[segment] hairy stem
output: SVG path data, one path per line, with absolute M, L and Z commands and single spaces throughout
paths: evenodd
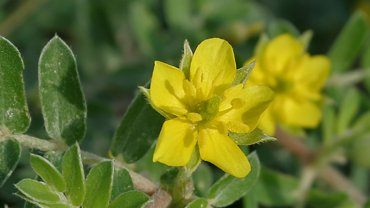
M 126 165 L 118 161 L 114 161 L 114 166 L 117 168 L 126 169 L 129 173 L 132 179 L 134 185 L 136 189 L 145 193 L 152 196 L 152 202 L 149 207 L 155 208 L 159 208 L 166 207 L 170 204 L 171 200 L 171 196 L 165 191 L 161 189 L 155 184 L 151 181 L 139 174 L 129 169 L 128 169 Z M 43 151 L 64 151 L 69 147 L 61 142 L 57 140 L 47 140 L 41 139 L 27 135 L 22 134 L 10 135 L 4 135 L 0 134 L 0 141 L 3 140 L 12 138 L 16 140 L 23 146 L 32 149 L 37 149 Z M 97 163 L 109 159 L 86 151 L 81 151 L 81 155 L 84 163 L 89 165 Z
M 37 149 L 43 151 L 60 150 L 64 150 L 68 147 L 65 144 L 57 141 L 56 140 L 54 141 L 45 140 L 34 137 L 27 135 L 21 134 L 17 134 L 15 135 L 11 135 L 10 138 L 14 138 L 16 140 L 25 147 L 32 149 Z
M 15 30 L 18 26 L 28 19 L 28 16 L 38 9 L 42 3 L 46 2 L 46 0 L 29 0 L 27 1 L 26 1 L 22 4 L 6 19 L 2 22 L 0 24 L 0 35 L 5 36 L 9 34 Z
M 318 173 L 318 177 L 327 183 L 331 186 L 336 189 L 344 192 L 348 194 L 356 203 L 360 205 L 364 205 L 367 200 L 366 195 L 359 190 L 345 177 L 339 172 L 335 169 L 329 165 L 324 166 L 326 167 L 320 169 Z M 297 156 L 302 160 L 305 165 L 312 165 L 316 160 L 318 152 L 314 151 L 310 149 L 303 143 L 297 138 L 295 138 L 278 128 L 276 134 L 277 137 L 281 145 L 282 145 L 288 150 Z

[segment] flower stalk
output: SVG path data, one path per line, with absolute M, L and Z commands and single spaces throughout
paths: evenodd
M 331 186 L 336 189 L 344 192 L 348 194 L 352 198 L 354 202 L 361 206 L 364 205 L 367 199 L 366 195 L 356 188 L 350 181 L 334 168 L 327 164 L 328 165 L 322 166 L 315 166 L 317 173 L 317 177 L 324 181 Z M 278 139 L 280 144 L 283 146 L 293 154 L 299 157 L 302 162 L 306 166 L 314 165 L 317 161 L 319 153 L 310 149 L 298 139 L 288 134 L 279 128 L 277 128 L 276 135 Z

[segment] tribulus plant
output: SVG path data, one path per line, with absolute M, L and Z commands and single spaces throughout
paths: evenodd
M 134 3 L 123 2 L 129 8 L 126 13 L 116 9 L 114 1 L 109 4 L 78 2 L 79 30 L 85 33 L 77 39 L 72 32 L 62 36 L 66 41 L 56 35 L 48 42 L 44 41 L 38 62 L 32 47 L 24 52 L 22 43 L 14 40 L 20 46 L 25 62 L 14 44 L 0 36 L 0 206 L 34 208 L 186 208 L 241 207 L 248 208 L 267 207 L 350 208 L 369 207 L 368 197 L 370 177 L 368 173 L 369 164 L 369 125 L 370 119 L 368 94 L 370 90 L 370 49 L 363 46 L 369 43 L 369 27 L 366 13 L 355 12 L 325 55 L 326 48 L 310 49 L 312 31 L 301 34 L 289 21 L 274 19 L 253 1 L 200 1 L 194 5 L 188 0 L 167 0 L 151 3 L 139 0 Z M 132 102 L 111 92 L 135 91 Z M 29 73 L 39 80 L 25 87 L 23 74 L 27 82 Z M 156 3 L 163 13 L 158 19 L 151 9 Z M 101 101 L 110 102 L 112 97 L 120 103 L 103 107 Z M 96 71 L 97 67 L 108 71 L 109 78 Z M 93 79 L 81 85 L 79 72 L 83 78 Z M 0 35 L 8 24 L 0 22 Z M 42 17 L 43 24 L 50 25 L 47 18 Z M 15 14 L 23 14 L 29 11 L 25 8 Z M 311 51 L 320 51 L 321 55 L 311 55 Z M 185 40 L 182 48 L 180 43 L 185 36 L 191 41 Z M 113 116 L 123 113 L 121 121 Z M 85 15 L 103 15 L 90 19 Z M 104 37 L 108 39 L 111 46 L 104 44 Z M 178 67 L 172 59 L 180 59 Z M 312 39 L 315 47 L 322 45 Z M 7 14 L 0 9 L 0 17 Z M 105 25 L 97 30 L 96 25 Z
M 184 46 L 184 54 L 179 68 L 157 61 L 154 66 L 150 89 L 141 88 L 141 92 L 148 99 L 138 103 L 137 99 L 144 99 L 140 93 L 129 109 L 116 133 L 114 142 L 120 144 L 119 140 L 126 140 L 127 130 L 130 136 L 135 136 L 135 130 L 124 129 L 124 125 L 131 111 L 135 110 L 148 112 L 149 103 L 160 114 L 153 116 L 158 118 L 146 124 L 150 130 L 155 125 L 156 130 L 143 137 L 159 137 L 153 155 L 153 162 L 158 161 L 167 165 L 178 167 L 167 172 L 161 177 L 163 192 L 167 198 L 163 206 L 182 207 L 188 204 L 208 204 L 216 206 L 225 206 L 244 196 L 259 177 L 259 162 L 255 153 L 250 155 L 249 160 L 238 146 L 273 140 L 256 128 L 261 114 L 268 106 L 273 97 L 273 92 L 266 86 L 247 86 L 246 81 L 253 65 L 236 70 L 236 65 L 233 50 L 228 41 L 216 38 L 202 41 L 193 54 L 186 40 Z M 10 163 L 5 171 L 12 172 L 20 156 L 19 142 L 27 147 L 39 149 L 46 152 L 45 158 L 31 153 L 30 164 L 40 180 L 24 179 L 15 185 L 19 192 L 17 196 L 39 207 L 130 207 L 143 206 L 148 203 L 155 207 L 157 202 L 156 196 L 161 189 L 131 170 L 123 163 L 102 158 L 91 153 L 81 152 L 77 143 L 84 137 L 86 128 L 86 104 L 79 80 L 76 61 L 71 49 L 56 35 L 43 49 L 39 63 L 39 93 L 46 131 L 51 139 L 43 140 L 20 133 L 26 131 L 29 124 L 29 117 L 24 92 L 22 76 L 23 64 L 18 52 L 12 44 L 3 38 L 1 44 L 2 61 L 1 69 L 5 79 L 9 77 L 14 83 L 6 84 L 10 91 L 2 94 L 18 102 L 2 106 L 3 114 L 1 139 L 17 151 L 9 153 Z M 208 199 L 196 200 L 192 202 L 194 188 L 192 184 L 192 175 L 202 160 L 210 162 L 226 172 L 226 176 L 222 178 L 209 190 Z M 113 146 L 113 153 L 117 155 L 126 151 Z M 246 189 L 230 196 L 226 192 L 243 188 Z M 139 145 L 139 138 L 131 137 L 132 143 Z M 93 166 L 86 176 L 84 169 Z M 128 122 L 136 120 L 128 118 Z M 163 115 L 166 120 L 160 119 Z M 52 160 L 45 159 L 51 156 Z

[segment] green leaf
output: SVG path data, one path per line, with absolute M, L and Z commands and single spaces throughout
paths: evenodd
M 23 195 L 32 200 L 41 203 L 47 203 L 47 204 L 60 202 L 60 196 L 51 188 L 46 184 L 45 183 L 30 179 L 24 179 L 15 185 L 15 186 Z
M 234 85 L 237 85 L 243 83 L 244 85 L 247 81 L 251 73 L 252 72 L 255 65 L 255 61 L 252 62 L 242 67 L 237 70 L 235 78 L 233 82 Z
M 260 207 L 258 205 L 258 196 L 255 191 L 255 188 L 254 188 L 247 194 L 249 195 L 244 196 L 242 200 L 243 202 L 243 208 L 256 208 Z
M 210 168 L 207 164 L 203 163 L 199 165 L 199 166 L 192 176 L 195 190 L 197 196 L 206 196 L 209 188 L 212 184 L 213 180 L 213 176 L 212 172 Z
M 253 191 L 257 197 L 259 202 L 264 205 L 269 206 L 289 206 L 294 204 L 296 200 L 295 192 L 297 191 L 299 184 L 298 180 L 292 177 L 266 168 L 262 168 L 259 180 Z
M 356 11 L 352 16 L 346 24 L 335 41 L 333 45 L 329 51 L 328 55 L 332 62 L 332 70 L 335 72 L 342 72 L 349 69 L 355 60 L 356 57 L 360 51 L 366 41 L 368 37 L 369 32 L 369 28 L 366 15 L 360 11 Z
M 366 87 L 367 91 L 370 91 L 370 42 L 368 41 L 367 45 L 366 45 L 364 50 L 365 50 L 361 58 L 361 65 L 360 65 L 363 70 L 364 70 L 365 76 L 362 76 L 363 79 L 364 77 L 364 83 Z
M 207 208 L 208 204 L 208 203 L 207 199 L 201 198 L 197 198 L 199 199 L 196 199 L 189 203 L 185 208 Z
M 4 138 L 7 140 L 0 142 L 0 187 L 5 183 L 8 178 L 12 173 L 16 167 L 19 161 L 21 154 L 21 147 L 19 143 L 15 140 L 11 139 L 11 137 L 9 138 Z
M 28 201 L 26 201 L 23 208 L 39 208 L 37 206 Z
M 84 208 L 103 208 L 108 207 L 109 201 L 111 197 L 111 192 L 113 177 L 113 165 L 112 161 L 105 161 L 98 164 L 92 168 L 87 176 L 86 183 L 86 196 L 83 205 Z
M 6 39 L 0 36 L 0 135 L 1 131 L 4 127 L 9 131 L 13 133 L 21 133 L 25 132 L 28 128 L 30 124 L 31 119 L 29 115 L 28 108 L 26 101 L 24 86 L 23 77 L 24 64 L 19 52 L 15 46 L 10 42 Z
M 64 155 L 62 164 L 63 176 L 66 183 L 66 194 L 69 199 L 73 205 L 77 206 L 81 205 L 84 200 L 85 194 L 84 172 L 81 158 L 80 151 L 78 144 L 72 146 L 66 151 Z
M 133 184 L 132 180 L 127 170 L 123 169 L 118 169 L 120 170 L 115 170 L 114 173 L 113 182 L 111 199 L 115 199 L 116 197 L 122 193 L 133 190 L 134 187 Z
M 369 111 L 365 113 L 355 121 L 352 127 L 352 132 L 353 130 L 354 134 L 359 135 L 363 134 L 370 133 L 369 125 L 370 121 L 370 113 Z
M 366 193 L 368 188 L 369 180 L 370 178 L 368 172 L 368 168 L 359 166 L 356 163 L 352 163 L 351 168 L 350 176 L 349 176 L 354 186 L 364 193 Z
M 47 151 L 49 152 L 44 152 L 46 153 L 42 156 L 46 159 L 60 172 L 62 172 L 62 165 L 64 152 L 56 151 Z
M 115 156 L 122 152 L 124 158 L 126 162 L 131 163 L 136 161 L 143 157 L 152 145 L 155 140 L 158 136 L 162 125 L 165 119 L 151 107 L 142 92 L 139 92 L 130 105 L 114 135 L 111 151 Z
M 325 146 L 326 145 L 328 145 L 333 142 L 332 140 L 335 134 L 336 130 L 335 126 L 336 122 L 336 117 L 334 109 L 333 110 L 332 106 L 328 106 L 323 109 L 322 133 Z
M 109 208 L 137 208 L 142 207 L 149 201 L 149 197 L 145 194 L 141 192 L 135 191 L 131 191 L 124 193 L 119 196 L 114 200 L 113 200 L 109 206 Z
M 359 109 L 360 101 L 360 95 L 358 91 L 354 88 L 350 88 L 342 99 L 342 101 L 340 105 L 339 113 L 337 123 L 337 130 L 339 134 L 340 134 L 346 131 L 349 126 L 349 125 L 357 113 Z
M 358 208 L 350 199 L 345 193 L 339 192 L 331 192 L 325 191 L 311 190 L 308 195 L 307 203 L 306 207 L 309 208 L 326 208 L 330 207 L 343 208 Z
M 252 168 L 250 173 L 246 177 L 242 178 L 238 178 L 228 175 L 224 176 L 220 179 L 210 188 L 209 192 L 208 197 L 210 201 L 211 205 L 218 207 L 224 207 L 229 205 L 236 201 L 245 195 L 253 188 L 257 181 L 259 177 L 260 171 L 260 163 L 256 152 L 252 152 L 248 157 Z
M 363 134 L 365 135 L 356 136 L 351 145 L 349 149 L 349 154 L 352 160 L 358 165 L 362 167 L 369 168 L 370 168 L 369 152 L 370 146 L 370 134 Z
M 160 181 L 161 187 L 162 187 L 166 190 L 171 190 L 176 188 L 174 187 L 176 184 L 176 183 L 181 171 L 180 171 L 181 169 L 180 168 L 172 167 L 168 169 L 167 169 L 165 173 L 160 177 Z
M 64 203 L 60 201 L 56 202 L 39 202 L 25 196 L 21 194 L 16 193 L 15 195 L 21 198 L 26 201 L 24 208 L 70 208 L 71 206 Z
M 238 145 L 252 145 L 252 144 L 268 142 L 277 141 L 277 139 L 273 137 L 267 136 L 269 135 L 264 134 L 262 130 L 256 128 L 256 129 L 248 133 L 238 133 L 230 132 L 229 135 Z
M 65 191 L 66 187 L 66 185 L 62 175 L 49 161 L 42 157 L 37 155 L 31 154 L 30 161 L 33 169 L 49 186 L 54 187 L 57 191 L 61 192 Z
M 49 41 L 42 51 L 39 62 L 39 92 L 42 111 L 45 123 L 46 130 L 49 136 L 54 139 L 61 139 L 70 145 L 80 140 L 84 137 L 86 129 L 86 114 L 87 112 L 85 100 L 80 83 L 75 58 L 71 50 L 66 44 L 66 43 L 57 36 Z
M 365 203 L 364 208 L 370 208 L 370 200 L 369 200 Z

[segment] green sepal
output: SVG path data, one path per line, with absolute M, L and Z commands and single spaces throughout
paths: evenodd
M 193 53 L 191 49 L 188 41 L 186 39 L 184 42 L 184 50 L 182 58 L 180 64 L 180 68 L 183 72 L 186 78 L 189 79 L 190 77 L 190 68 L 193 55 Z
M 233 82 L 233 85 L 244 84 L 246 83 L 255 66 L 256 62 L 254 60 L 246 65 L 238 69 L 237 69 L 235 78 Z
M 313 35 L 313 31 L 312 30 L 308 30 L 306 31 L 302 34 L 300 35 L 298 39 L 302 44 L 303 45 L 305 50 L 307 50 L 311 41 Z
M 277 139 L 273 137 L 267 135 L 261 130 L 257 128 L 256 129 L 248 133 L 238 133 L 230 132 L 229 135 L 233 140 L 235 142 L 239 145 L 250 145 L 268 142 L 272 142 L 277 141 Z

